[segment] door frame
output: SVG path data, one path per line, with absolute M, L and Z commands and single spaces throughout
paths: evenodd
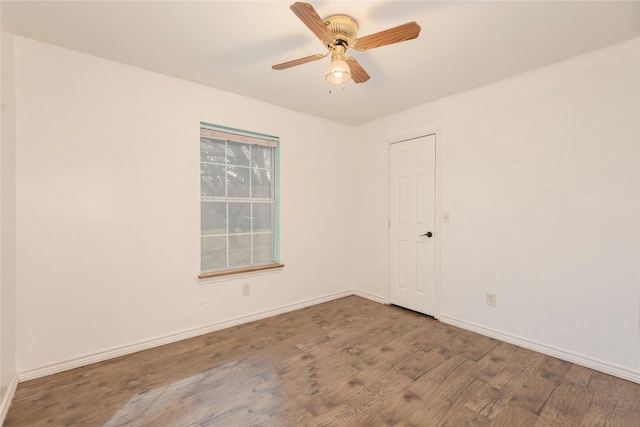
M 440 157 L 442 138 L 442 130 L 439 128 L 416 132 L 387 139 L 387 143 L 386 154 L 387 158 L 386 197 L 386 216 L 387 220 L 386 239 L 386 273 L 387 282 L 385 296 L 385 304 L 390 305 L 390 284 L 391 280 L 390 273 L 390 205 L 391 199 L 390 194 L 391 190 L 390 186 L 391 174 L 391 157 L 390 155 L 391 145 L 432 135 L 435 135 L 435 189 L 434 212 L 434 296 L 434 318 L 438 319 L 441 312 L 441 225 L 442 221 L 441 200 L 441 164 Z

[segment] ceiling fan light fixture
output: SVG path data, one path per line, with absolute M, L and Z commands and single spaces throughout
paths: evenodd
M 321 59 L 330 54 L 332 59 L 329 68 L 325 74 L 326 80 L 331 84 L 343 84 L 351 80 L 357 84 L 366 82 L 370 79 L 369 75 L 353 56 L 345 56 L 346 51 L 351 48 L 360 51 L 368 50 L 417 38 L 420 33 L 421 27 L 415 22 L 410 22 L 363 37 L 358 37 L 358 23 L 348 15 L 332 15 L 322 19 L 311 4 L 297 1 L 289 7 L 294 13 L 322 43 L 327 49 L 326 54 L 316 54 L 271 66 L 275 70 L 282 70 Z
M 326 80 L 330 83 L 335 84 L 341 84 L 345 83 L 351 79 L 351 72 L 348 64 L 343 60 L 339 59 L 332 60 L 328 69 L 325 75 Z

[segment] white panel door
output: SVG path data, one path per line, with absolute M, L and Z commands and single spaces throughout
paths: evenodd
M 435 220 L 435 135 L 430 135 L 390 145 L 390 303 L 435 316 L 435 276 L 434 272 L 435 244 L 434 230 Z

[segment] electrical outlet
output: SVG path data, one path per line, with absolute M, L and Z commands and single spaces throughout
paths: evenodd
M 248 283 L 244 283 L 242 287 L 242 295 L 245 296 L 250 295 L 250 284 Z
M 486 305 L 493 307 L 496 307 L 496 294 L 491 293 L 487 293 L 486 296 Z

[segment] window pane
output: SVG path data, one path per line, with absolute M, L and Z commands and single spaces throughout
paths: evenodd
M 239 233 L 247 233 L 251 232 L 251 203 L 229 203 L 228 214 L 229 232 L 230 234 Z
M 251 264 L 251 235 L 229 235 L 229 267 L 237 267 L 246 266 Z
M 221 165 L 216 165 L 201 163 L 201 196 L 210 197 L 225 197 L 225 166 Z
M 259 232 L 272 231 L 272 203 L 254 203 L 253 206 L 253 232 Z
M 272 198 L 272 184 L 271 179 L 272 175 L 270 170 L 253 169 L 252 172 L 253 176 L 252 178 L 251 189 L 252 193 L 251 194 L 253 198 Z
M 221 237 L 201 237 L 201 267 L 202 271 L 211 271 L 219 269 L 223 269 L 227 267 L 227 239 L 226 235 Z
M 252 166 L 264 169 L 272 169 L 272 147 L 256 145 L 252 145 L 251 150 Z
M 200 152 L 201 188 L 201 271 L 204 273 L 248 267 L 254 264 L 264 265 L 276 261 L 275 249 L 278 236 L 275 226 L 277 207 L 275 199 L 276 167 L 276 156 L 278 148 L 257 143 L 229 141 L 235 137 L 226 135 L 232 132 L 227 128 L 201 123 Z M 242 132 L 238 133 L 241 137 L 254 134 Z
M 227 173 L 228 197 L 250 197 L 249 187 L 250 175 L 250 169 L 242 167 L 229 166 Z
M 200 157 L 201 161 L 218 163 L 225 164 L 225 141 L 217 139 L 201 138 L 200 143 Z
M 201 202 L 201 235 L 211 235 L 216 234 L 225 235 L 227 232 L 227 202 Z
M 229 164 L 233 165 L 246 166 L 250 166 L 250 145 L 245 143 L 240 143 L 229 141 L 227 143 L 227 159 Z
M 269 233 L 267 234 L 255 234 L 253 237 L 253 263 L 268 263 L 274 261 L 273 248 L 273 234 Z

